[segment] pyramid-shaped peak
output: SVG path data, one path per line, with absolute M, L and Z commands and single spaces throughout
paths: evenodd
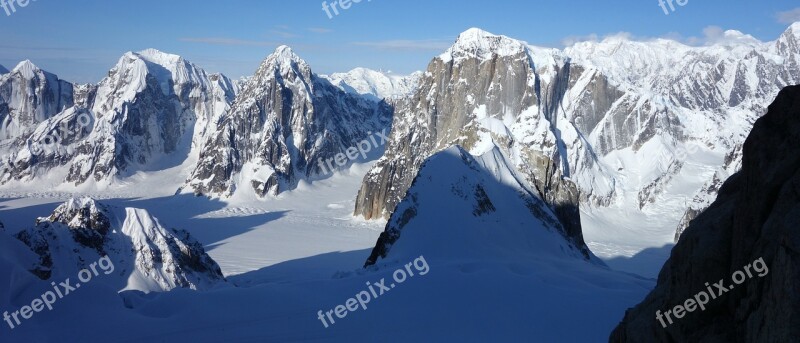
M 12 72 L 17 73 L 21 73 L 24 78 L 29 79 L 33 78 L 36 72 L 42 71 L 31 61 L 26 59 L 18 64 L 13 70 Z
M 277 47 L 273 53 L 268 57 L 268 60 L 283 62 L 300 62 L 305 63 L 288 45 L 282 45 Z
M 274 69 L 285 70 L 293 69 L 296 67 L 304 71 L 310 69 L 307 63 L 294 52 L 289 46 L 281 45 L 275 49 L 275 51 L 266 58 L 260 67 L 258 74 L 260 74 L 265 71 Z

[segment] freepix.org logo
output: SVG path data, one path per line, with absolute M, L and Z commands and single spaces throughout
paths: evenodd
M 328 1 L 322 1 L 322 9 L 327 15 L 329 19 L 333 19 L 336 16 L 340 15 L 340 9 L 342 11 L 350 9 L 352 5 L 360 3 L 365 0 L 334 0 L 329 5 Z M 370 2 L 372 0 L 366 0 L 366 2 Z
M 665 14 L 665 15 L 669 15 L 671 13 L 676 11 L 675 3 L 682 7 L 687 5 L 689 1 L 689 0 L 659 0 L 659 5 L 663 10 Z M 674 4 L 673 1 L 675 2 Z
M 34 2 L 38 0 L 0 0 L 0 6 L 5 12 L 7 16 L 11 16 L 13 14 L 17 12 L 17 8 L 24 8 L 28 6 L 32 2 Z

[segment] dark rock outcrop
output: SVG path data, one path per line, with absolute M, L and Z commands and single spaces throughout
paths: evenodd
M 783 90 L 764 116 L 756 122 L 754 129 L 744 144 L 742 170 L 724 183 L 715 202 L 689 225 L 660 273 L 657 286 L 642 303 L 627 312 L 623 320 L 610 337 L 611 342 L 791 342 L 800 341 L 800 215 L 800 86 L 792 86 Z M 721 279 L 729 291 L 708 302 L 703 311 L 698 309 L 664 327 L 656 317 L 656 311 L 665 312 L 685 302 Z M 731 287 L 734 273 L 760 260 L 768 272 L 749 277 L 742 283 Z

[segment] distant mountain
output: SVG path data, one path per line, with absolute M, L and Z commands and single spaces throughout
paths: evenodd
M 545 202 L 534 192 L 529 189 L 524 180 L 513 168 L 499 149 L 495 148 L 476 158 L 458 145 L 435 154 L 424 163 L 403 200 L 399 203 L 366 263 L 367 267 L 377 263 L 382 259 L 401 260 L 412 259 L 422 253 L 428 258 L 440 261 L 447 259 L 458 260 L 516 260 L 532 258 L 580 259 L 602 265 L 585 244 L 579 228 L 575 231 L 563 224 Z
M 4 74 L 9 73 L 9 70 L 4 67 L 5 66 L 0 65 L 0 74 Z
M 364 68 L 357 68 L 345 73 L 335 73 L 328 76 L 321 76 L 327 79 L 334 85 L 348 93 L 372 97 L 377 100 L 384 99 L 390 100 L 405 97 L 413 92 L 422 76 L 422 72 L 416 72 L 406 76 L 400 76 L 380 71 L 376 71 Z
M 227 109 L 235 96 L 236 86 L 224 76 L 217 74 L 211 75 L 180 57 L 151 49 L 136 53 L 126 53 L 98 86 L 89 85 L 75 86 L 76 98 L 73 102 L 73 86 L 68 84 L 60 88 L 70 90 L 59 103 L 49 111 L 34 111 L 22 106 L 20 126 L 21 141 L 15 141 L 7 146 L 8 151 L 0 182 L 31 180 L 43 175 L 79 185 L 88 181 L 104 184 L 112 182 L 114 178 L 143 170 L 149 170 L 166 165 L 180 165 L 205 136 L 208 123 L 218 119 Z M 5 79 L 38 74 L 24 62 L 20 72 L 1 76 Z M 19 99 L 11 95 L 0 99 Z M 53 99 L 50 95 L 36 99 Z
M 55 75 L 40 69 L 30 61 L 28 60 L 19 63 L 12 71 L 0 74 L 0 150 L 9 145 L 16 145 L 34 130 L 36 126 L 68 108 L 73 106 L 74 102 L 73 85 L 60 79 Z
M 800 273 L 797 267 L 800 238 L 795 224 L 800 216 L 800 198 L 797 191 L 800 175 L 800 85 L 783 89 L 765 116 L 758 120 L 743 146 L 741 171 L 733 175 L 722 185 L 714 202 L 688 225 L 660 273 L 657 286 L 642 303 L 626 312 L 622 322 L 611 335 L 610 342 L 709 342 L 795 342 L 800 335 L 800 320 L 795 315 L 800 307 L 797 290 Z M 687 307 L 681 311 L 676 306 L 683 304 Z M 698 302 L 707 300 L 701 309 Z M 691 306 L 687 299 L 693 299 L 695 305 Z
M 373 135 L 389 128 L 392 118 L 392 109 L 387 103 L 348 93 L 332 85 L 328 80 L 313 73 L 309 65 L 286 46 L 281 46 L 263 61 L 253 77 L 247 80 L 228 112 L 215 123 L 202 147 L 199 161 L 185 186 L 196 194 L 230 196 L 241 189 L 259 196 L 275 195 L 294 188 L 300 180 L 324 177 L 342 166 L 326 165 L 327 161 Z M 379 152 L 381 147 L 373 147 Z
M 60 206 L 48 217 L 39 218 L 35 226 L 18 232 L 15 236 L 39 256 L 39 267 L 33 271 L 44 279 L 49 279 L 54 271 L 60 275 L 77 275 L 78 270 L 88 268 L 88 263 L 95 262 L 106 255 L 114 265 L 114 272 L 103 276 L 102 281 L 119 290 L 137 290 L 147 292 L 167 291 L 176 288 L 208 289 L 226 281 L 217 263 L 207 255 L 202 245 L 194 239 L 185 231 L 166 228 L 145 210 L 133 208 L 119 208 L 108 206 L 88 198 L 70 200 Z

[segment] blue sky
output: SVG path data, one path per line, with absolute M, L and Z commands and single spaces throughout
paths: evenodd
M 675 11 L 667 16 L 656 0 L 574 0 L 569 2 L 532 0 L 454 1 L 411 0 L 363 0 L 331 19 L 322 9 L 322 0 L 231 0 L 227 1 L 151 0 L 38 0 L 8 16 L 0 7 L 0 63 L 10 69 L 20 60 L 27 59 L 67 80 L 77 82 L 98 82 L 125 52 L 142 50 L 150 47 L 181 55 L 210 72 L 222 72 L 234 78 L 252 74 L 259 62 L 281 44 L 288 44 L 319 73 L 346 71 L 358 66 L 404 74 L 425 68 L 432 57 L 444 50 L 464 30 L 473 27 L 523 40 L 535 45 L 561 47 L 566 40 L 626 32 L 640 38 L 669 36 L 688 41 L 702 42 L 707 27 L 739 30 L 766 41 L 776 39 L 792 20 L 800 21 L 800 4 L 795 0 L 772 0 L 761 2 L 750 0 L 689 0 L 685 6 L 675 5 Z

